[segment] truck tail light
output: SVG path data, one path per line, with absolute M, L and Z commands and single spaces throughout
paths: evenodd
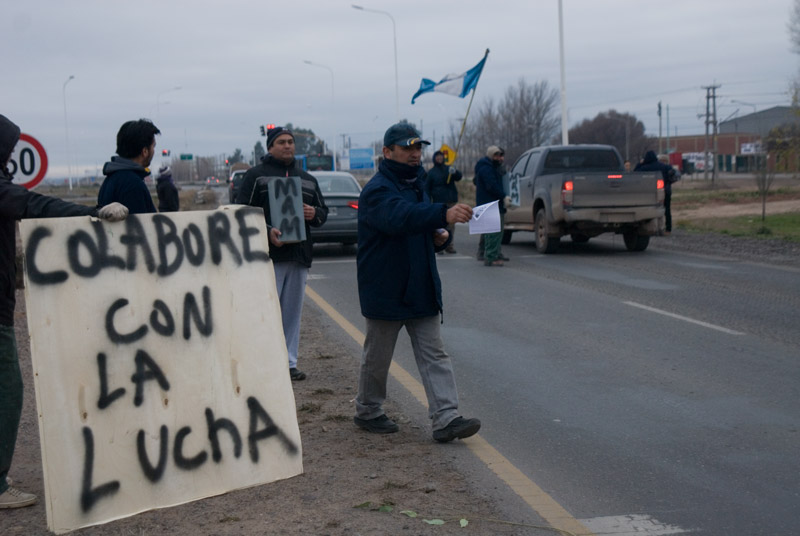
M 353 209 L 357 210 L 358 208 L 358 201 L 356 200 L 350 200 L 352 201 L 348 201 L 347 206 Z
M 658 179 L 656 184 L 657 190 L 657 200 L 659 204 L 663 204 L 665 199 L 665 193 L 664 186 L 665 184 L 663 179 Z
M 610 179 L 620 179 L 624 176 L 620 174 L 609 174 L 607 177 Z
M 565 181 L 562 186 L 562 190 L 561 194 L 562 200 L 562 204 L 564 207 L 571 206 L 573 201 L 573 195 L 574 185 L 573 181 Z

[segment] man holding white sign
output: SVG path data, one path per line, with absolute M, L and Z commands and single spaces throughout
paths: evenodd
M 94 216 L 113 221 L 124 219 L 129 211 L 117 202 L 101 208 L 78 205 L 32 192 L 21 186 L 12 183 L 13 178 L 7 168 L 9 160 L 20 137 L 20 128 L 4 116 L 0 114 L 0 273 L 4 274 L 0 291 L 0 509 L 27 507 L 35 503 L 36 496 L 19 490 L 10 486 L 7 477 L 12 461 L 22 407 L 23 387 L 18 359 L 14 325 L 16 267 L 16 221 L 25 218 L 45 218 L 75 216 Z
M 481 422 L 474 418 L 465 419 L 458 413 L 458 396 L 451 358 L 445 351 L 440 332 L 440 316 L 442 312 L 442 295 L 435 251 L 445 249 L 452 239 L 445 228 L 448 224 L 465 223 L 472 217 L 472 209 L 466 204 L 457 203 L 449 208 L 443 203 L 430 203 L 423 189 L 421 158 L 423 144 L 429 145 L 409 123 L 399 123 L 389 127 L 384 136 L 383 159 L 377 172 L 363 189 L 359 200 L 357 274 L 361 311 L 366 320 L 366 333 L 360 369 L 354 421 L 357 426 L 371 433 L 385 434 L 399 432 L 399 426 L 385 414 L 382 406 L 386 397 L 388 375 L 398 334 L 404 326 L 410 337 L 417 364 L 427 396 L 434 441 L 445 442 L 470 437 L 480 430 Z
M 267 130 L 267 154 L 259 165 L 247 170 L 235 202 L 263 208 L 266 220 L 270 245 L 270 257 L 273 263 L 282 316 L 284 334 L 289 358 L 290 374 L 293 381 L 303 381 L 307 376 L 297 368 L 297 361 L 303 300 L 308 271 L 312 263 L 313 251 L 309 226 L 319 227 L 326 222 L 328 210 L 316 179 L 300 168 L 295 159 L 295 145 L 293 133 L 287 128 L 280 126 Z M 286 196 L 278 205 L 282 210 L 278 213 L 271 209 L 271 202 L 281 191 Z M 293 191 L 293 182 L 286 179 L 300 177 L 301 192 Z M 295 198 L 302 195 L 302 221 L 296 209 Z M 299 232 L 299 241 L 290 242 L 281 237 Z

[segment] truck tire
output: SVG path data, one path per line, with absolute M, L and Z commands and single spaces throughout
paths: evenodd
M 649 244 L 650 237 L 646 235 L 639 235 L 637 231 L 630 231 L 623 233 L 624 242 L 627 250 L 637 252 L 645 251 Z
M 541 208 L 536 212 L 535 223 L 535 241 L 537 250 L 541 253 L 546 254 L 554 253 L 558 248 L 561 238 L 549 236 L 550 228 L 548 223 L 545 208 Z
M 503 233 L 501 240 L 501 244 L 506 245 L 510 243 L 512 237 L 513 231 L 504 230 Z

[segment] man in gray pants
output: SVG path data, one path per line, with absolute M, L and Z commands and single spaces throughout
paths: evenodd
M 472 217 L 472 209 L 466 204 L 456 204 L 449 208 L 443 203 L 430 203 L 423 189 L 421 158 L 423 144 L 428 144 L 409 123 L 398 123 L 388 129 L 384 135 L 383 160 L 376 174 L 363 189 L 359 199 L 357 271 L 360 305 L 366 320 L 366 335 L 361 364 L 354 421 L 357 426 L 372 433 L 393 433 L 399 430 L 397 424 L 386 416 L 382 408 L 386 395 L 388 373 L 399 332 L 404 326 L 410 337 L 416 361 L 427 396 L 434 440 L 444 442 L 465 438 L 476 434 L 482 425 L 478 419 L 465 419 L 458 414 L 458 396 L 451 360 L 444 348 L 440 333 L 440 315 L 442 311 L 441 285 L 436 264 L 436 251 L 445 249 L 453 239 L 445 229 L 450 223 L 465 223 Z

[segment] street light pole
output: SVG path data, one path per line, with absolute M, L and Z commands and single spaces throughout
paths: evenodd
M 331 113 L 334 119 L 333 144 L 333 171 L 336 171 L 337 143 L 336 137 L 337 138 L 335 114 L 334 77 L 333 69 L 325 65 L 312 62 L 308 60 L 304 60 L 304 63 L 313 66 L 325 69 L 329 71 L 331 76 Z
M 569 145 L 568 132 L 567 101 L 564 50 L 563 29 L 563 16 L 562 1 L 558 0 L 559 44 L 560 57 L 561 107 L 562 145 Z
M 391 14 L 385 11 L 370 9 L 357 5 L 352 5 L 353 8 L 358 10 L 382 14 L 388 16 L 392 22 L 393 28 L 394 55 L 395 71 L 396 101 L 396 111 L 397 121 L 400 121 L 399 102 L 399 86 L 397 54 L 396 23 Z
M 64 108 L 65 137 L 65 148 L 67 160 L 68 168 L 68 178 L 69 190 L 72 191 L 72 180 L 71 161 L 69 148 L 68 127 L 67 115 L 66 96 L 66 87 L 69 82 L 75 78 L 74 75 L 70 75 L 68 79 L 64 83 L 62 88 L 62 92 Z

